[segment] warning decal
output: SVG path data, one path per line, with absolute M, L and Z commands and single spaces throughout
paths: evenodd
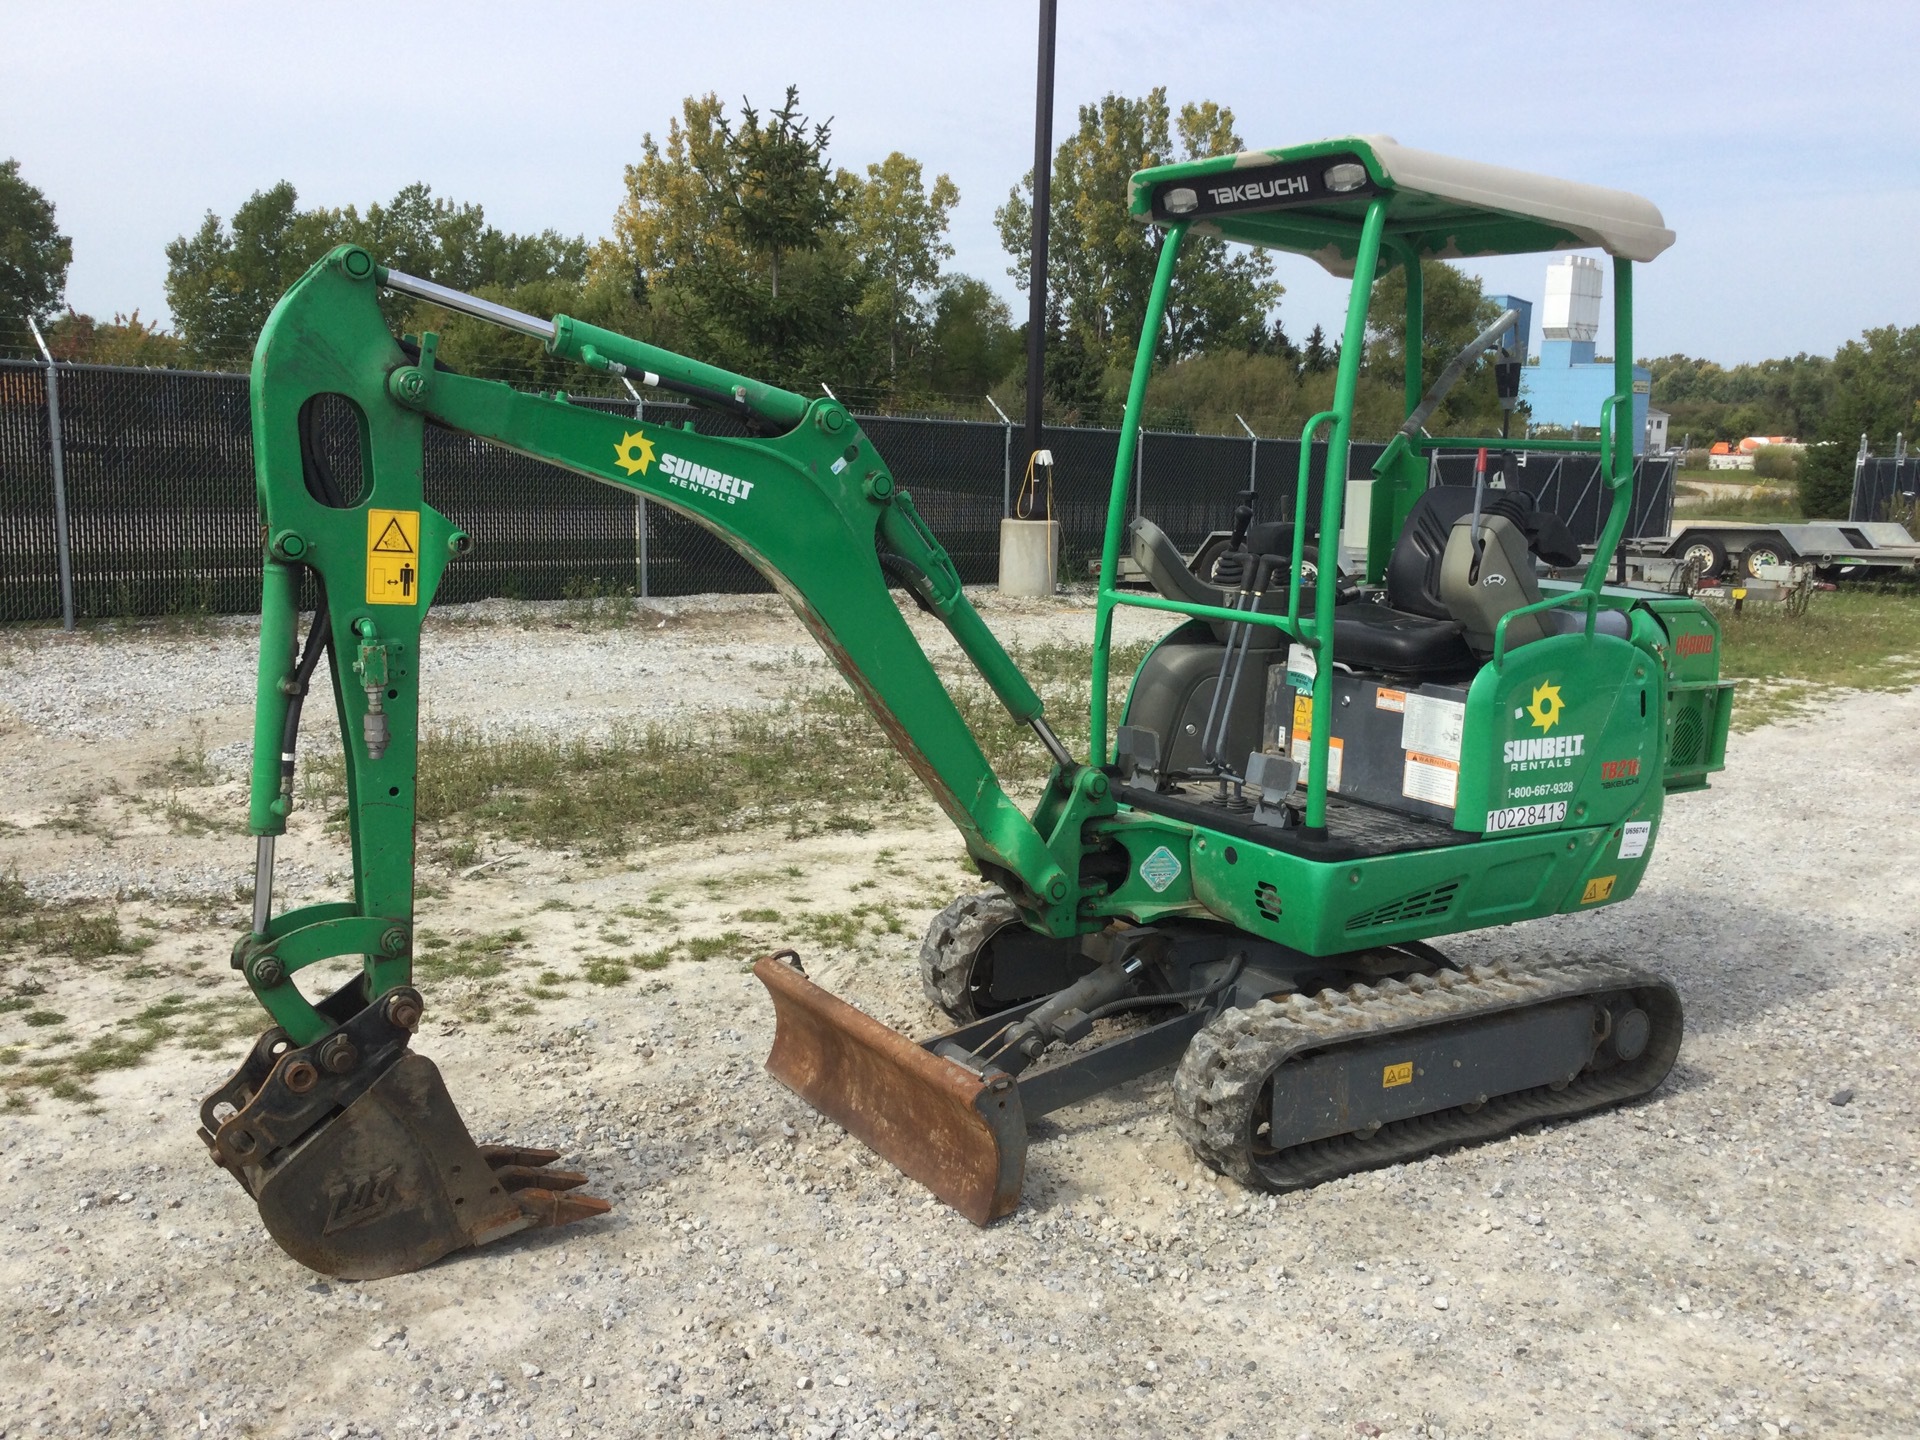
M 1167 846 L 1163 845 L 1156 848 L 1140 865 L 1139 873 L 1144 882 L 1157 894 L 1163 893 L 1181 873 L 1182 867 L 1178 859 Z
M 1406 797 L 1449 808 L 1456 806 L 1459 766 L 1456 761 L 1410 751 L 1405 756 L 1402 792 Z
M 1591 904 L 1603 902 L 1610 898 L 1617 879 L 1617 875 L 1607 875 L 1590 879 L 1584 890 L 1581 904 Z
M 1383 1067 L 1383 1088 L 1392 1088 L 1412 1083 L 1414 1066 L 1412 1061 L 1405 1061 Z
M 370 509 L 368 515 L 367 570 L 366 601 L 370 604 L 412 605 L 417 603 L 419 591 L 419 547 L 420 517 L 418 511 Z

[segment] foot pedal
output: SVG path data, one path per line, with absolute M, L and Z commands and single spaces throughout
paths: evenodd
M 373 1279 L 415 1271 L 456 1250 L 489 1243 L 529 1228 L 562 1224 L 607 1213 L 610 1202 L 576 1193 L 586 1176 L 549 1168 L 558 1151 L 475 1144 L 433 1063 L 406 1048 L 421 1009 L 418 993 L 402 989 L 391 992 L 311 1047 L 293 1048 L 279 1030 L 264 1033 L 233 1078 L 203 1101 L 201 1133 L 217 1161 L 253 1195 L 269 1233 L 292 1258 L 319 1272 L 345 1279 Z

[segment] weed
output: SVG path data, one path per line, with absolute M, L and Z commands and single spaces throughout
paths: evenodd
M 584 978 L 591 983 L 609 987 L 621 985 L 631 979 L 632 971 L 626 963 L 613 957 L 588 957 L 583 970 Z
M 862 833 L 873 825 L 861 812 L 883 806 L 894 810 L 920 797 L 920 785 L 857 697 L 847 688 L 822 686 L 768 710 L 721 713 L 700 728 L 659 724 L 620 727 L 603 741 L 522 732 L 500 736 L 462 725 L 431 731 L 422 743 L 417 797 L 418 817 L 429 830 L 464 836 L 485 830 L 549 848 L 617 855 L 639 842 L 697 838 L 786 820 L 798 833 L 816 823 L 831 831 Z M 1029 796 L 1044 782 L 1053 762 L 1026 726 L 1015 724 L 977 676 L 957 669 L 944 679 L 993 770 L 1018 794 Z M 1046 645 L 1017 652 L 1067 744 L 1085 746 L 1089 657 L 1082 646 Z M 345 786 L 339 760 L 321 756 L 305 772 L 312 797 L 337 811 Z M 1117 649 L 1109 677 L 1113 700 L 1121 697 L 1146 647 Z
M 503 931 L 463 937 L 450 941 L 437 935 L 422 935 L 420 945 L 419 966 L 424 976 L 477 979 L 493 977 L 502 973 L 514 948 L 525 941 L 525 932 L 518 928 Z
M 1845 592 L 1815 594 L 1804 616 L 1789 616 L 1778 607 L 1747 606 L 1738 614 L 1722 611 L 1722 677 L 1744 681 L 1736 693 L 1732 720 L 1737 729 L 1750 729 L 1799 712 L 1833 686 L 1871 690 L 1901 689 L 1920 682 L 1920 603 L 1910 596 Z
M 755 908 L 737 912 L 735 918 L 740 921 L 751 923 L 777 923 L 783 919 L 782 912 L 769 908 Z
M 44 955 L 60 955 L 83 961 L 99 959 L 109 955 L 138 953 L 155 943 L 152 936 L 129 936 L 123 931 L 116 911 L 99 912 L 90 901 L 41 902 L 32 897 L 16 874 L 0 878 L 0 952 L 31 950 Z
M 740 932 L 731 930 L 717 936 L 699 937 L 683 940 L 680 944 L 688 960 L 698 963 L 717 957 L 729 956 L 738 953 L 741 947 L 748 943 L 748 937 Z
M 43 1009 L 31 1011 L 23 1016 L 24 1023 L 30 1026 L 43 1028 L 66 1023 L 67 1017 L 57 1012 Z

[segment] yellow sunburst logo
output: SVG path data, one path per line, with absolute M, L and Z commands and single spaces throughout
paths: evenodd
M 636 473 L 643 473 L 649 469 L 655 458 L 655 450 L 651 441 L 640 432 L 629 432 L 616 444 L 616 464 L 630 476 Z
M 1560 720 L 1564 707 L 1559 687 L 1551 682 L 1542 682 L 1533 689 L 1531 702 L 1526 710 L 1534 725 L 1543 732 L 1550 731 Z

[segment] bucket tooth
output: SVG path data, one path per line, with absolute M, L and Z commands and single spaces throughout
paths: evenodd
M 804 1100 L 977 1225 L 985 1225 L 1017 1208 L 1023 1181 L 1027 1139 L 1019 1090 L 1011 1077 L 989 1068 L 984 1075 L 920 1046 L 808 980 L 790 950 L 758 960 L 753 971 L 769 991 L 776 1013 L 776 1035 L 765 1068 Z
M 368 1007 L 314 1046 L 293 1049 L 277 1031 L 262 1037 L 237 1073 L 203 1102 L 203 1134 L 216 1160 L 253 1195 L 267 1230 L 289 1255 L 315 1271 L 347 1279 L 375 1279 L 417 1270 L 457 1250 L 482 1245 L 530 1228 L 568 1223 L 608 1212 L 610 1203 L 578 1192 L 586 1176 L 547 1168 L 560 1155 L 552 1150 L 475 1144 L 435 1065 L 406 1048 L 411 1033 L 392 1024 L 390 996 Z M 319 1049 L 345 1035 L 358 1062 L 345 1074 L 333 1073 L 317 1062 Z

